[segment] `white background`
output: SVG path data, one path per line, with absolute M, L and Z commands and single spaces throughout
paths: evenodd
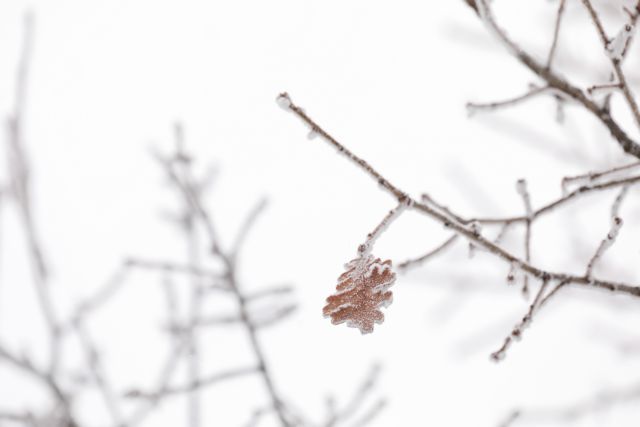
M 423 267 L 398 278 L 384 324 L 368 337 L 322 318 L 321 308 L 345 262 L 352 258 L 359 243 L 395 203 L 376 184 L 318 139 L 309 141 L 302 123 L 276 106 L 275 97 L 284 90 L 326 129 L 411 195 L 427 192 L 464 215 L 511 215 L 523 212 L 514 181 L 527 178 L 535 207 L 559 197 L 561 177 L 628 162 L 606 131 L 579 107 L 567 105 L 564 125 L 555 122 L 555 101 L 544 96 L 505 112 L 467 117 L 465 102 L 501 99 L 523 93 L 535 79 L 494 40 L 462 1 L 224 1 L 58 0 L 31 2 L 4 0 L 0 3 L 0 111 L 4 117 L 11 109 L 23 14 L 29 7 L 36 15 L 36 38 L 26 121 L 26 138 L 32 161 L 37 221 L 52 272 L 52 286 L 61 312 L 103 284 L 126 256 L 183 260 L 186 252 L 180 234 L 162 218 L 176 202 L 149 150 L 172 148 L 172 123 L 183 121 L 189 147 L 203 169 L 214 163 L 219 171 L 208 203 L 224 241 L 229 243 L 247 211 L 263 195 L 270 204 L 247 244 L 240 277 L 246 290 L 283 282 L 295 285 L 299 308 L 292 318 L 260 334 L 280 392 L 314 420 L 322 420 L 327 393 L 345 401 L 375 360 L 385 366 L 376 396 L 387 396 L 390 405 L 372 426 L 495 426 L 513 407 L 556 407 L 587 399 L 601 391 L 636 384 L 639 365 L 635 356 L 621 351 L 622 345 L 638 341 L 638 301 L 577 288 L 563 292 L 544 310 L 500 365 L 488 359 L 528 306 L 516 288 L 506 286 L 508 266 L 484 252 L 469 260 L 464 241 Z M 157 276 L 139 273 L 128 278 L 125 290 L 89 325 L 114 384 L 121 391 L 133 382 L 146 382 L 161 363 L 164 347 L 159 325 L 162 307 Z M 608 212 L 616 191 L 586 197 L 535 223 L 532 254 L 536 266 L 579 274 L 609 227 Z M 41 320 L 33 300 L 23 236 L 15 212 L 2 208 L 0 307 L 0 339 L 15 348 L 43 357 Z M 560 69 L 582 87 L 607 79 L 606 59 L 580 2 L 570 1 L 558 52 Z M 557 2 L 495 0 L 497 20 L 528 49 L 543 57 L 550 43 Z M 218 384 L 203 395 L 207 425 L 240 426 L 266 398 L 256 377 Z M 449 235 L 430 219 L 408 212 L 378 241 L 374 254 L 397 261 L 423 253 Z M 626 227 L 597 272 L 599 276 L 638 283 L 638 192 L 632 190 L 621 211 Z M 204 333 L 206 370 L 213 372 L 251 361 L 245 335 L 240 327 Z M 25 377 L 0 369 L 0 405 L 13 408 L 41 399 Z M 622 405 L 577 419 L 573 426 L 633 426 L 640 415 L 631 405 Z M 149 426 L 183 425 L 187 414 L 183 399 L 173 399 L 147 421 Z M 109 422 L 97 395 L 78 403 L 78 410 L 98 426 Z M 606 26 L 613 35 L 624 21 L 616 1 L 595 3 L 607 13 Z M 626 63 L 632 87 L 638 87 L 638 43 Z M 522 228 L 513 231 L 505 244 L 522 254 Z M 233 307 L 221 298 L 206 307 L 214 314 Z

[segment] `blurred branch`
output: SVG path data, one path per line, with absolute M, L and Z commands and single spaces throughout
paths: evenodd
M 525 261 L 530 264 L 531 260 L 531 229 L 533 221 L 533 210 L 531 204 L 530 195 L 527 186 L 527 182 L 523 179 L 519 179 L 516 185 L 518 194 L 522 197 L 524 206 L 525 215 L 527 219 L 525 221 L 525 234 L 524 243 Z M 522 291 L 524 296 L 528 297 L 528 276 L 524 274 Z
M 188 327 L 185 336 L 188 355 L 187 360 L 187 374 L 190 385 L 185 391 L 187 393 L 189 426 L 194 427 L 201 427 L 201 397 L 199 385 L 201 381 L 200 376 L 202 355 L 199 333 L 196 327 L 201 316 L 202 304 L 204 292 L 204 286 L 199 275 L 191 275 L 188 308 Z M 191 186 L 195 198 L 199 198 L 207 188 L 205 182 L 199 183 L 193 175 L 191 168 L 192 161 L 190 155 L 185 150 L 184 129 L 180 123 L 174 124 L 175 143 L 176 147 L 174 157 L 174 173 L 177 178 Z M 185 199 L 182 213 L 183 221 L 182 228 L 187 249 L 186 257 L 189 265 L 197 271 L 201 270 L 200 241 L 196 226 L 197 214 L 189 200 Z
M 352 424 L 352 427 L 364 427 L 370 423 L 383 411 L 387 404 L 387 401 L 384 399 L 379 399 L 358 419 Z
M 378 381 L 381 368 L 379 365 L 374 365 L 369 372 L 362 383 L 354 393 L 351 398 L 341 410 L 336 410 L 335 408 L 331 408 L 328 419 L 323 425 L 326 427 L 332 427 L 351 420 L 364 405 L 368 396 L 372 393 Z M 364 425 L 373 419 L 378 411 L 383 408 L 377 409 L 372 415 L 371 412 L 373 409 L 378 407 L 381 403 L 377 402 L 361 418 L 361 420 L 353 425 Z
M 547 425 L 551 422 L 568 422 L 577 420 L 587 415 L 605 410 L 615 405 L 636 401 L 640 399 L 640 385 L 636 384 L 627 387 L 608 390 L 604 390 L 589 398 L 564 407 L 529 409 L 517 409 L 512 411 L 499 427 L 511 427 L 520 424 L 525 421 L 542 425 Z
M 259 367 L 251 366 L 224 371 L 220 373 L 204 376 L 186 384 L 178 386 L 165 386 L 156 391 L 131 390 L 125 393 L 125 397 L 132 399 L 146 399 L 154 401 L 158 401 L 171 396 L 188 393 L 205 388 L 220 382 L 251 374 L 259 373 Z
M 551 69 L 553 60 L 554 60 L 559 38 L 559 34 L 565 9 L 566 0 L 558 0 L 558 7 L 554 29 L 553 37 L 551 46 L 549 50 L 546 66 L 547 69 Z
M 242 226 L 241 226 L 237 236 L 233 244 L 230 252 L 233 259 L 237 262 L 236 259 L 246 239 L 257 220 L 267 207 L 267 199 L 262 199 L 256 203 L 256 204 L 246 217 Z
M 151 260 L 139 258 L 128 258 L 125 262 L 128 267 L 145 270 L 175 273 L 197 276 L 198 277 L 210 279 L 216 282 L 221 282 L 225 279 L 223 276 L 211 270 L 205 269 L 201 267 L 197 267 L 193 265 L 159 260 Z M 222 290 L 229 290 L 229 288 L 218 284 L 219 285 L 210 285 L 211 288 L 216 288 Z
M 251 293 L 245 294 L 245 298 L 248 302 L 270 297 L 277 296 L 287 295 L 292 293 L 294 289 L 290 286 L 286 286 L 285 285 L 281 286 L 268 288 L 258 291 Z
M 116 427 L 127 427 L 128 425 L 125 421 L 116 394 L 107 378 L 106 378 L 100 355 L 97 349 L 93 343 L 83 323 L 82 319 L 78 318 L 75 322 L 76 333 L 85 354 L 86 365 L 91 376 L 102 397 L 113 422 Z
M 202 389 L 231 379 L 256 374 L 262 379 L 270 404 L 255 420 L 266 414 L 275 414 L 283 427 L 313 425 L 290 403 L 283 400 L 276 387 L 259 338 L 259 331 L 288 317 L 298 306 L 283 299 L 293 292 L 290 286 L 268 288 L 245 294 L 238 280 L 238 257 L 253 226 L 266 204 L 262 201 L 249 213 L 229 251 L 224 251 L 210 214 L 201 199 L 213 179 L 210 170 L 203 176 L 196 177 L 192 168 L 194 161 L 185 151 L 182 127 L 177 125 L 175 129 L 176 150 L 169 158 L 157 156 L 174 187 L 178 189 L 183 210 L 180 217 L 187 248 L 185 260 L 180 262 L 130 257 L 120 264 L 106 282 L 87 295 L 69 311 L 58 316 L 49 287 L 49 276 L 44 253 L 36 228 L 32 198 L 31 171 L 24 141 L 26 94 L 32 43 L 33 19 L 29 13 L 25 18 L 25 32 L 17 78 L 13 111 L 7 120 L 7 155 L 10 185 L 0 185 L 0 203 L 15 202 L 29 248 L 28 254 L 40 310 L 44 318 L 50 344 L 48 367 L 43 369 L 26 356 L 17 356 L 4 345 L 0 345 L 0 362 L 36 381 L 53 400 L 53 405 L 47 404 L 45 410 L 12 411 L 0 407 L 0 422 L 16 422 L 35 427 L 77 427 L 93 421 L 89 419 L 79 422 L 73 405 L 83 401 L 80 395 L 90 388 L 97 391 L 110 418 L 107 423 L 116 427 L 132 427 L 143 423 L 166 397 L 181 396 L 189 402 L 188 419 L 190 426 L 201 426 Z M 98 342 L 90 335 L 89 320 L 125 289 L 132 270 L 158 272 L 161 276 L 161 291 L 165 301 L 164 321 L 171 326 L 184 325 L 179 333 L 164 334 L 168 343 L 166 352 L 159 362 L 159 371 L 148 391 L 135 385 L 126 385 L 128 392 L 123 395 L 118 391 L 123 387 L 111 378 Z M 256 364 L 205 375 L 200 365 L 205 360 L 197 326 L 204 321 L 202 305 L 211 290 L 224 292 L 216 295 L 231 296 L 238 307 L 233 319 L 243 325 Z M 79 351 L 86 365 L 77 370 L 72 364 L 76 361 L 61 349 L 66 338 L 75 338 L 79 346 L 70 349 Z M 204 245 L 221 271 L 207 268 L 201 253 Z M 126 412 L 123 398 L 136 401 L 131 413 Z M 180 312 L 180 297 L 188 292 L 185 314 Z M 184 363 L 188 374 L 179 381 L 175 379 Z M 178 288 L 173 280 L 179 277 L 191 286 Z M 78 411 L 84 417 L 86 411 Z
M 31 377 L 44 386 L 57 404 L 63 409 L 64 419 L 64 427 L 77 427 L 78 425 L 74 419 L 71 410 L 71 402 L 69 397 L 62 389 L 50 372 L 47 372 L 36 367 L 32 361 L 25 355 L 20 357 L 12 353 L 5 347 L 0 344 L 0 359 L 16 368 Z
M 129 419 L 128 424 L 132 426 L 137 425 L 143 422 L 161 402 L 162 391 L 167 389 L 186 349 L 187 345 L 183 335 L 177 336 L 173 335 L 169 342 L 169 349 L 164 362 L 155 383 L 154 389 L 160 391 L 156 393 L 156 398 L 143 399 L 141 404 Z M 166 314 L 168 323 L 172 325 L 178 323 L 178 317 L 177 296 L 171 272 L 164 272 L 162 286 L 164 293 L 166 308 Z M 132 390 L 134 395 L 137 390 Z
M 223 252 L 214 226 L 209 213 L 202 203 L 198 194 L 194 189 L 194 185 L 192 181 L 178 174 L 176 170 L 176 164 L 179 160 L 180 151 L 178 151 L 171 158 L 165 158 L 158 154 L 156 157 L 164 169 L 170 180 L 181 193 L 194 218 L 198 220 L 207 233 L 211 255 L 221 261 L 225 269 L 223 276 L 236 300 L 240 319 L 248 336 L 252 351 L 258 365 L 258 372 L 262 378 L 266 389 L 269 395 L 276 414 L 281 424 L 286 427 L 291 425 L 286 416 L 282 401 L 277 391 L 261 345 L 257 336 L 257 326 L 252 322 L 247 305 L 247 300 L 241 291 L 236 278 L 237 276 L 234 254 Z M 245 227 L 250 227 L 254 220 L 245 222 Z M 241 230 L 239 235 L 241 236 L 247 232 Z M 240 241 L 245 240 L 241 237 Z
M 542 64 L 510 38 L 502 28 L 497 23 L 487 0 L 464 0 L 468 5 L 472 7 L 478 16 L 488 28 L 501 42 L 513 56 L 540 78 L 545 81 L 547 85 L 568 100 L 580 104 L 600 121 L 610 132 L 613 137 L 625 152 L 640 159 L 640 145 L 628 135 L 611 115 L 607 106 L 601 106 L 591 99 L 580 89 L 545 65 Z M 628 89 L 624 75 L 620 67 L 620 61 L 612 61 L 621 86 L 625 94 L 625 98 L 631 109 L 634 116 L 638 122 L 637 106 L 633 97 Z M 589 0 L 582 0 L 587 4 Z
M 626 33 L 624 28 L 618 36 L 619 40 L 613 39 L 609 39 L 605 32 L 598 14 L 593 7 L 590 0 L 581 0 L 597 29 L 598 33 L 603 44 L 604 51 L 609 50 L 609 56 L 617 81 L 636 123 L 640 128 L 640 112 L 636 101 L 626 81 L 626 78 L 621 66 L 629 39 L 624 39 Z M 635 22 L 638 16 L 631 15 L 628 32 L 634 31 Z M 610 49 L 618 49 L 615 47 L 616 41 L 622 44 L 618 52 L 611 52 Z
M 22 48 L 16 78 L 13 110 L 7 120 L 7 155 L 11 198 L 16 204 L 17 208 L 29 246 L 31 267 L 40 310 L 42 314 L 48 331 L 49 347 L 49 370 L 52 375 L 56 374 L 59 363 L 61 348 L 61 331 L 50 290 L 49 277 L 40 240 L 37 233 L 33 210 L 31 174 L 24 139 L 24 134 L 27 93 L 34 34 L 34 15 L 29 12 L 24 15 Z
M 552 88 L 549 86 L 538 87 L 534 86 L 525 93 L 521 95 L 511 98 L 505 100 L 489 102 L 490 103 L 479 103 L 469 102 L 465 105 L 470 116 L 480 111 L 493 111 L 502 108 L 515 106 L 536 96 L 542 94 L 549 92 Z

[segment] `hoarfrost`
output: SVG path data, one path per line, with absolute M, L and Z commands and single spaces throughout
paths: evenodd
M 630 24 L 626 24 L 619 32 L 613 40 L 607 44 L 606 48 L 607 56 L 614 61 L 618 62 L 622 61 L 625 50 L 633 35 L 634 26 Z
M 286 111 L 289 111 L 291 107 L 291 101 L 287 93 L 281 93 L 276 99 L 276 101 L 279 106 Z

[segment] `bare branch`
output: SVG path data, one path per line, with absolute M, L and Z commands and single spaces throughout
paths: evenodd
M 616 167 L 611 168 L 603 171 L 594 172 L 590 172 L 585 174 L 576 175 L 563 178 L 562 185 L 565 186 L 576 181 L 582 181 L 586 180 L 591 182 L 608 176 L 620 172 L 625 172 L 640 166 L 640 162 L 634 161 L 632 163 Z
M 400 263 L 397 266 L 399 271 L 406 270 L 420 266 L 433 257 L 441 253 L 450 246 L 457 240 L 458 236 L 457 234 L 453 234 L 453 235 L 436 247 L 425 254 L 419 257 L 414 259 L 410 259 Z
M 204 228 L 207 233 L 208 240 L 212 255 L 221 261 L 225 269 L 224 278 L 236 300 L 238 307 L 238 312 L 248 336 L 253 353 L 258 365 L 258 369 L 270 398 L 276 414 L 283 427 L 289 427 L 290 423 L 286 417 L 284 404 L 275 387 L 271 372 L 267 365 L 263 350 L 257 336 L 257 329 L 251 320 L 246 300 L 240 289 L 236 276 L 235 262 L 231 254 L 223 251 L 219 242 L 210 214 L 201 202 L 199 195 L 193 188 L 193 182 L 179 175 L 175 168 L 175 162 L 160 155 L 155 155 L 164 168 L 171 181 L 183 196 L 192 212 L 194 220 L 198 221 Z
M 585 95 L 583 91 L 541 63 L 515 43 L 496 22 L 493 16 L 487 0 L 473 0 L 473 7 L 477 14 L 487 26 L 497 37 L 510 52 L 516 58 L 536 75 L 545 81 L 547 85 L 555 89 L 565 97 L 583 106 L 599 120 L 611 133 L 614 138 L 625 152 L 640 159 L 640 145 L 629 136 L 611 116 L 607 108 L 600 106 Z M 466 3 L 471 5 L 470 0 Z
M 524 241 L 525 257 L 525 261 L 530 264 L 531 260 L 531 230 L 533 218 L 533 210 L 531 204 L 530 195 L 528 191 L 526 180 L 520 179 L 517 183 L 517 192 L 522 197 L 525 210 L 525 215 L 527 218 L 525 222 L 525 237 Z M 528 276 L 524 274 L 522 292 L 526 298 L 528 295 Z
M 525 315 L 522 319 L 513 329 L 510 334 L 505 339 L 501 348 L 495 352 L 491 354 L 491 359 L 495 361 L 501 361 L 506 355 L 506 353 L 515 340 L 520 340 L 524 329 L 530 325 L 534 314 L 541 306 L 542 301 L 546 301 L 543 297 L 549 283 L 546 279 L 541 285 L 539 290 Z
M 369 372 L 362 383 L 355 392 L 347 404 L 340 410 L 336 410 L 332 409 L 327 420 L 324 424 L 325 427 L 331 427 L 343 423 L 352 419 L 363 406 L 366 399 L 372 392 L 374 389 L 378 380 L 381 369 L 379 365 L 374 365 Z M 366 414 L 360 419 L 362 420 L 352 425 L 366 425 L 362 423 L 365 420 L 369 421 L 376 415 L 370 416 Z M 377 408 L 377 404 L 373 406 Z M 377 411 L 382 409 L 381 407 Z
M 11 194 L 17 206 L 29 246 L 31 267 L 40 310 L 42 314 L 48 331 L 49 347 L 49 371 L 55 375 L 59 365 L 61 341 L 61 329 L 55 307 L 50 292 L 50 287 L 48 281 L 48 272 L 41 243 L 37 232 L 31 199 L 32 193 L 29 164 L 23 133 L 25 117 L 28 84 L 35 26 L 33 13 L 27 12 L 24 17 L 24 24 L 22 48 L 16 78 L 15 93 L 13 110 L 7 121 L 8 166 Z
M 248 302 L 274 296 L 280 296 L 290 294 L 293 292 L 293 288 L 290 286 L 280 286 L 276 287 L 268 288 L 248 294 L 245 294 L 245 298 Z
M 548 56 L 546 66 L 547 69 L 551 69 L 552 63 L 555 57 L 555 53 L 556 53 L 562 19 L 565 9 L 566 0 L 559 0 L 559 2 L 554 29 L 553 38 L 550 50 Z
M 585 277 L 590 278 L 595 265 L 600 259 L 609 247 L 610 247 L 614 244 L 621 228 L 623 224 L 622 218 L 617 217 L 612 218 L 612 225 L 610 230 L 605 239 L 602 240 L 596 251 L 593 256 L 590 260 L 587 266 Z
M 105 376 L 104 370 L 102 364 L 99 353 L 89 336 L 87 331 L 81 320 L 77 319 L 74 325 L 76 329 L 77 336 L 82 346 L 84 352 L 88 370 L 92 377 L 94 382 L 101 394 L 112 420 L 117 427 L 126 427 L 127 425 L 115 393 L 110 383 Z
M 126 266 L 137 269 L 175 273 L 197 276 L 203 278 L 207 278 L 217 282 L 221 282 L 224 280 L 224 276 L 214 271 L 192 265 L 159 260 L 149 260 L 138 258 L 128 258 L 125 262 Z M 229 288 L 218 284 L 209 285 L 212 289 L 229 290 Z
M 50 372 L 45 371 L 36 367 L 32 361 L 26 356 L 19 357 L 10 352 L 6 347 L 0 345 L 0 360 L 9 364 L 28 375 L 44 386 L 54 400 L 63 411 L 64 420 L 67 427 L 78 427 L 71 410 L 71 401 L 68 395 L 60 386 Z
M 606 410 L 615 405 L 637 401 L 640 397 L 640 385 L 635 384 L 626 387 L 622 387 L 618 389 L 603 390 L 588 398 L 565 407 L 529 408 L 522 408 L 513 411 L 507 420 L 509 422 L 504 422 L 500 427 L 510 427 L 520 423 L 520 421 L 534 422 L 540 425 L 547 425 L 550 423 L 575 421 L 587 415 Z
M 278 103 L 299 118 L 317 133 L 329 144 L 337 148 L 340 153 L 359 167 L 366 173 L 377 181 L 380 186 L 399 201 L 405 201 L 409 199 L 409 208 L 414 209 L 438 222 L 447 228 L 466 238 L 470 241 L 508 263 L 517 263 L 521 270 L 539 279 L 563 281 L 592 288 L 608 290 L 612 292 L 636 297 L 640 297 L 640 287 L 632 285 L 602 280 L 595 280 L 580 276 L 543 270 L 528 263 L 487 239 L 469 227 L 452 220 L 450 216 L 446 215 L 435 209 L 410 197 L 404 192 L 395 186 L 365 161 L 354 154 L 330 135 L 308 116 L 303 109 L 293 103 L 287 93 L 281 93 L 278 98 Z M 550 209 L 554 206 L 548 206 L 544 209 Z M 495 222 L 503 223 L 506 221 L 502 220 Z M 640 177 L 635 177 L 634 181 L 640 179 Z M 528 217 L 521 217 L 524 221 Z M 562 203 L 556 200 L 556 204 Z M 628 178 L 625 183 L 629 182 Z
M 236 238 L 231 250 L 232 256 L 235 259 L 240 251 L 244 242 L 258 218 L 263 213 L 267 206 L 267 199 L 262 199 L 256 203 L 256 204 L 251 210 L 245 219 Z
M 390 211 L 376 227 L 372 232 L 368 234 L 365 242 L 358 247 L 358 253 L 360 257 L 365 258 L 370 254 L 376 241 L 384 231 L 388 228 L 390 224 L 398 218 L 406 208 L 410 206 L 411 200 L 407 198 L 399 201 L 398 206 Z
M 623 186 L 618 195 L 615 199 L 612 205 L 611 212 L 611 216 L 612 220 L 620 216 L 619 213 L 622 203 L 626 197 L 627 196 L 630 185 L 627 185 Z
M 157 401 L 173 396 L 187 394 L 216 384 L 220 382 L 248 375 L 260 373 L 260 368 L 255 366 L 249 366 L 226 371 L 201 377 L 195 381 L 179 386 L 165 386 L 156 391 L 146 391 L 134 389 L 126 392 L 124 396 L 130 399 L 147 399 Z
M 383 411 L 387 404 L 386 400 L 382 398 L 377 401 L 357 420 L 352 424 L 352 427 L 364 427 L 370 423 Z
M 537 87 L 533 86 L 530 90 L 523 94 L 509 99 L 487 103 L 477 103 L 469 102 L 465 105 L 470 116 L 481 111 L 493 111 L 498 109 L 517 105 L 538 95 L 550 92 L 552 88 L 549 86 Z

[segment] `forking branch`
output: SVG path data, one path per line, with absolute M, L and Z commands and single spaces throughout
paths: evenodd
M 436 221 L 459 236 L 501 259 L 525 274 L 535 278 L 541 282 L 539 290 L 524 323 L 528 324 L 534 312 L 556 294 L 559 289 L 568 285 L 576 285 L 590 288 L 607 290 L 617 294 L 640 297 L 640 286 L 598 279 L 586 274 L 581 276 L 572 274 L 545 270 L 517 256 L 485 237 L 478 227 L 474 227 L 475 222 L 502 224 L 522 221 L 529 225 L 536 216 L 566 201 L 568 196 L 553 203 L 538 211 L 533 211 L 525 186 L 519 184 L 519 190 L 525 200 L 526 215 L 510 219 L 461 221 L 462 216 L 455 213 L 439 204 L 429 203 L 429 198 L 422 202 L 412 198 L 404 191 L 392 183 L 366 161 L 351 151 L 332 136 L 306 113 L 304 109 L 295 104 L 286 92 L 277 96 L 277 104 L 301 120 L 310 131 L 320 136 L 326 142 L 376 181 L 380 187 L 394 197 L 398 203 L 406 205 L 406 209 L 414 210 Z M 545 296 L 544 292 L 551 281 L 559 284 Z M 436 252 L 448 246 L 449 241 L 443 244 Z M 615 185 L 607 182 L 602 188 Z M 371 251 L 371 245 L 367 245 L 367 250 Z M 575 192 L 572 198 L 581 192 Z M 405 269 L 408 264 L 403 262 Z

